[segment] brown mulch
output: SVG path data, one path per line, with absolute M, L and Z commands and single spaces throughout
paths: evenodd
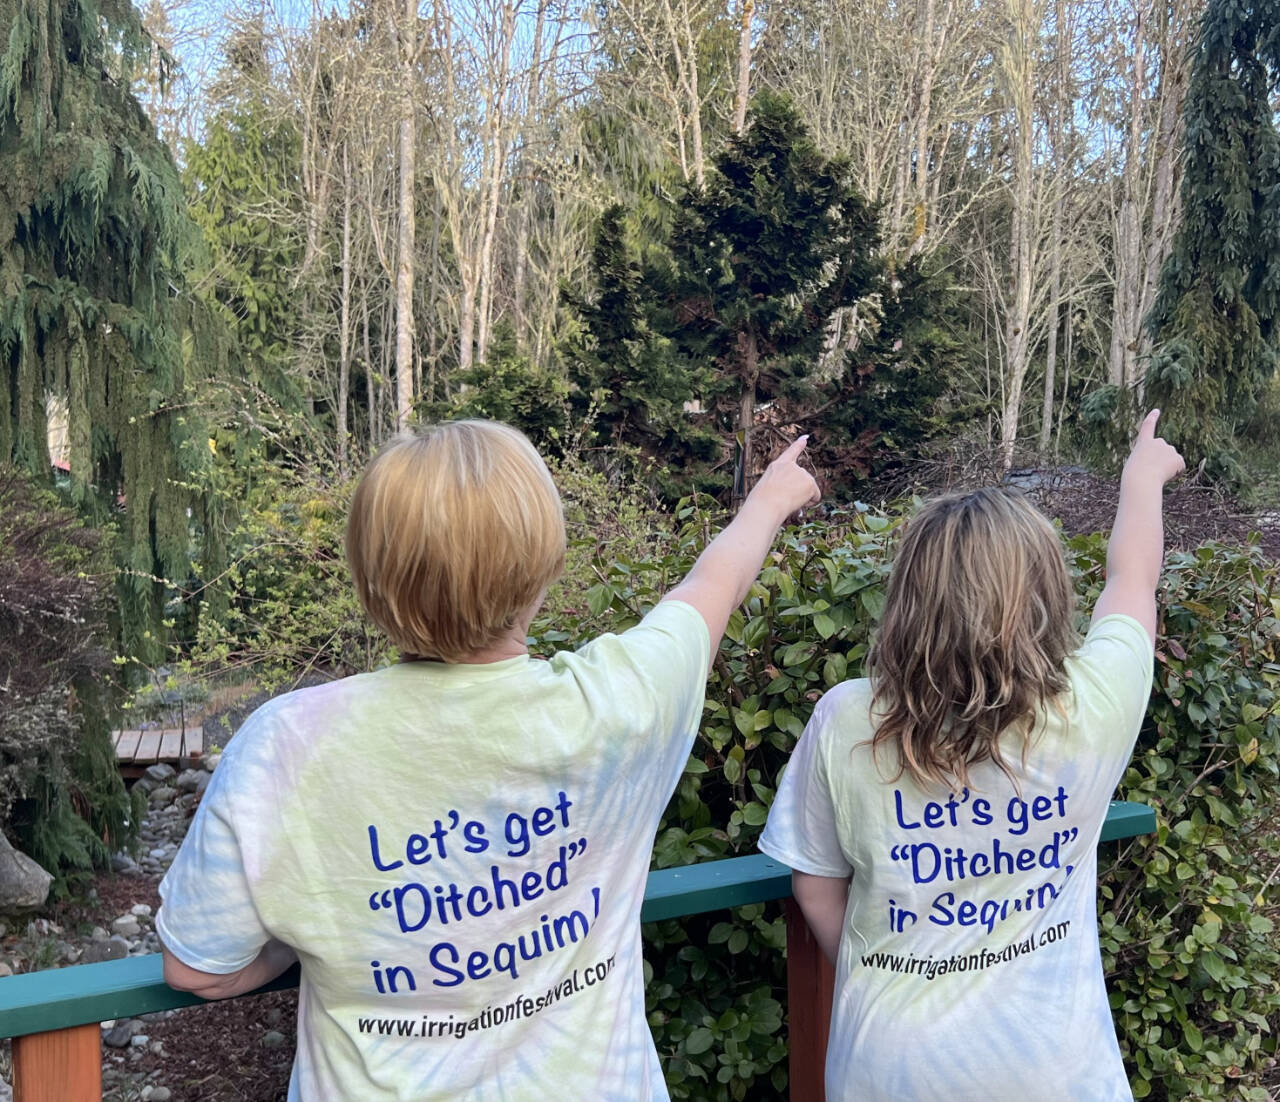
M 124 1050 L 103 1047 L 104 1102 L 128 1102 L 139 1097 L 137 1086 L 143 1080 L 170 1089 L 172 1102 L 284 1102 L 296 1043 L 297 991 L 281 991 L 251 998 L 240 998 L 181 1009 L 173 1018 L 145 1023 L 145 1035 L 163 1045 L 161 1054 L 146 1049 L 137 1061 L 127 1058 Z M 112 919 L 139 903 L 149 904 L 154 912 L 159 909 L 158 876 L 99 874 L 90 885 L 98 894 L 95 901 L 84 895 L 58 903 L 47 914 L 69 936 L 88 932 L 95 924 L 109 928 Z M 285 1038 L 277 1047 L 267 1047 L 262 1040 L 273 1029 Z M 118 1080 L 109 1073 L 114 1069 L 127 1073 L 127 1079 Z
M 159 1072 L 152 1082 L 169 1087 L 173 1102 L 283 1102 L 287 1097 L 290 1072 L 295 1050 L 298 994 L 294 989 L 248 998 L 238 998 L 187 1008 L 165 1021 L 147 1023 L 146 1031 L 151 1040 L 162 1042 L 162 1055 L 149 1051 L 131 1067 L 131 1072 Z M 282 1034 L 285 1040 L 276 1047 L 266 1047 L 262 1040 L 271 1030 Z
M 972 450 L 961 454 L 954 452 L 894 469 L 870 485 L 865 492 L 866 500 L 885 502 L 916 494 L 923 496 L 961 491 L 1004 482 L 1022 488 L 1048 516 L 1058 519 L 1068 535 L 1110 532 L 1118 499 L 1119 481 L 1075 467 L 1016 467 L 1005 476 L 996 452 Z M 1256 535 L 1263 551 L 1272 559 L 1280 559 L 1280 511 L 1254 511 L 1193 472 L 1170 484 L 1164 495 L 1165 543 L 1169 550 L 1188 549 L 1209 541 L 1243 545 Z

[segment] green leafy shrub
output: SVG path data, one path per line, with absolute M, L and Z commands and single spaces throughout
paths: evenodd
M 365 617 L 353 587 L 345 558 L 345 528 L 355 481 L 331 481 L 303 474 L 259 483 L 240 505 L 238 519 L 227 541 L 229 566 L 203 588 L 203 610 L 186 669 L 204 678 L 237 681 L 250 677 L 264 690 L 290 688 L 308 680 L 340 677 L 376 668 L 394 659 L 395 653 L 383 634 Z M 609 622 L 591 613 L 585 592 L 597 580 L 592 566 L 606 544 L 614 553 L 644 555 L 673 542 L 670 518 L 634 489 L 621 487 L 578 459 L 568 457 L 550 464 L 563 498 L 568 542 L 566 578 L 550 590 L 546 607 L 557 616 L 571 617 L 579 630 L 601 632 Z
M 1268 898 L 1280 877 L 1268 816 L 1280 790 L 1280 719 L 1276 719 L 1278 571 L 1255 550 L 1212 546 L 1170 556 L 1164 584 L 1162 633 L 1152 705 L 1120 794 L 1155 807 L 1160 830 L 1104 854 L 1099 888 L 1103 953 L 1122 1047 L 1139 1097 L 1263 1099 L 1262 1067 L 1276 1047 L 1268 1026 L 1280 1010 L 1280 953 Z M 713 664 L 702 730 L 655 839 L 654 865 L 665 867 L 753 852 L 785 762 L 820 695 L 844 679 L 861 675 L 871 633 L 881 612 L 896 516 L 853 511 L 785 533 L 722 641 Z M 784 921 L 776 903 L 647 925 L 648 1015 L 674 1100 L 776 1100 L 786 1088 Z M 347 490 L 298 487 L 253 510 L 230 575 L 232 616 L 207 635 L 215 655 L 259 670 L 345 672 L 389 661 L 390 652 L 359 614 L 340 554 Z M 570 534 L 569 570 L 532 629 L 536 650 L 547 653 L 632 624 L 686 573 L 719 518 L 688 504 L 674 518 L 572 458 L 556 466 Z M 1106 544 L 1100 536 L 1067 541 L 1081 597 L 1081 630 L 1102 583 Z
M 1101 860 L 1100 897 L 1103 954 L 1121 1043 L 1138 1097 L 1264 1099 L 1262 1064 L 1276 1048 L 1267 1023 L 1280 1011 L 1280 953 L 1266 898 L 1277 877 L 1267 819 L 1280 791 L 1280 720 L 1276 716 L 1278 573 L 1256 550 L 1213 546 L 1170 556 L 1164 587 L 1164 616 L 1153 701 L 1120 795 L 1155 807 L 1159 833 L 1128 842 Z M 702 730 L 655 840 L 654 866 L 664 867 L 752 852 L 781 771 L 820 694 L 848 677 L 861 676 L 870 635 L 882 609 L 895 517 L 852 512 L 831 522 L 788 530 L 729 629 L 713 663 Z M 774 1099 L 784 1093 L 786 1049 L 777 1027 L 785 994 L 784 925 L 778 908 L 757 906 L 646 926 L 649 1016 L 674 1099 Z M 545 650 L 585 640 L 606 623 L 617 629 L 637 620 L 690 565 L 709 534 L 709 517 L 685 507 L 682 538 L 659 554 L 595 563 L 600 579 L 587 593 L 590 618 L 545 617 L 533 626 Z M 1068 541 L 1084 627 L 1104 578 L 1105 540 L 1098 535 Z
M 11 468 L 0 468 L 0 828 L 56 878 L 58 888 L 134 839 L 139 815 L 120 778 L 110 735 L 109 717 L 115 702 L 110 656 L 111 554 L 103 533 L 88 527 L 55 496 Z
M 1123 846 L 1101 878 L 1102 946 L 1116 1020 L 1128 1058 L 1136 1098 L 1269 1100 L 1259 1076 L 1277 1046 L 1270 1024 L 1280 1015 L 1280 942 L 1273 922 L 1275 878 L 1280 849 L 1273 821 L 1280 788 L 1280 717 L 1277 712 L 1280 671 L 1280 572 L 1256 550 L 1209 545 L 1169 557 L 1164 582 L 1163 621 L 1150 709 L 1122 790 L 1125 796 L 1156 808 L 1158 833 Z M 1100 585 L 1100 540 L 1072 542 L 1088 586 Z

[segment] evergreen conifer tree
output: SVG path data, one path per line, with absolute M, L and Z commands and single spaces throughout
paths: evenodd
M 124 503 L 122 604 L 126 648 L 144 661 L 158 658 L 156 625 L 163 591 L 157 577 L 186 577 L 189 559 L 188 507 L 200 514 L 204 501 L 186 488 L 190 476 L 208 460 L 208 436 L 188 395 L 191 370 L 217 371 L 218 343 L 186 286 L 186 262 L 198 238 L 188 216 L 175 164 L 130 90 L 131 75 L 153 49 L 129 0 L 0 0 L 0 26 L 7 28 L 0 59 L 0 291 L 0 461 L 13 460 L 44 478 L 49 474 L 45 404 L 52 395 L 64 399 L 68 413 L 71 479 L 77 498 Z
M 867 475 L 888 446 L 907 447 L 938 431 L 947 364 L 957 350 L 937 318 L 945 297 L 915 263 L 886 279 L 875 211 L 858 193 L 842 160 L 826 158 L 811 141 L 795 109 L 782 97 L 763 93 L 752 102 L 744 132 L 728 139 L 703 187 L 686 186 L 662 217 L 642 219 L 614 207 L 600 220 L 593 254 L 594 294 L 571 300 L 588 337 L 569 357 L 579 404 L 591 398 L 593 414 L 611 442 L 637 445 L 680 472 L 663 493 L 725 489 L 724 435 L 736 438 L 735 497 L 744 493 L 754 468 L 752 434 L 758 402 L 781 400 L 783 421 L 794 417 L 821 431 L 824 466 L 858 477 Z M 847 327 L 856 304 L 859 326 L 834 338 L 833 319 L 841 310 Z
M 216 106 L 200 142 L 188 147 L 184 174 L 192 217 L 201 230 L 208 252 L 209 270 L 199 281 L 236 338 L 246 374 L 275 399 L 293 407 L 301 402 L 286 369 L 297 332 L 298 298 L 291 284 L 301 263 L 298 166 L 300 162 L 300 137 L 293 117 L 273 112 L 263 92 L 271 78 L 261 18 L 238 26 L 226 46 L 224 65 L 211 92 Z
M 845 161 L 825 157 L 811 140 L 796 109 L 782 97 L 765 92 L 752 101 L 745 130 L 727 140 L 703 188 L 692 187 L 681 202 L 671 240 L 676 335 L 689 357 L 713 363 L 736 407 L 733 425 L 739 448 L 734 497 L 744 496 L 753 467 L 753 428 L 757 401 L 808 388 L 834 312 L 856 303 L 880 285 L 879 237 L 875 212 L 853 185 Z
M 1201 24 L 1186 104 L 1186 166 L 1182 184 L 1183 221 L 1162 274 L 1159 294 L 1147 322 L 1155 348 L 1146 381 L 1145 404 L 1163 409 L 1162 430 L 1191 457 L 1203 456 L 1220 475 L 1234 473 L 1233 437 L 1254 409 L 1261 386 L 1274 370 L 1277 351 L 1276 325 L 1280 291 L 1280 145 L 1270 100 L 1280 78 L 1280 4 L 1210 0 Z

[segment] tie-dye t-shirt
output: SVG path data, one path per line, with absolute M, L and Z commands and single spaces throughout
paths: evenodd
M 905 775 L 894 781 L 884 751 L 878 768 L 869 746 L 871 696 L 867 680 L 847 682 L 821 699 L 784 775 L 759 848 L 794 869 L 823 877 L 853 877 L 838 958 L 826 1073 L 828 1102 L 1028 1102 L 1130 1102 L 1105 991 L 1096 926 L 1096 848 L 1111 796 L 1129 760 L 1150 693 L 1154 651 L 1144 628 L 1127 616 L 1100 618 L 1066 667 L 1071 687 L 1045 710 L 1044 726 L 1022 761 L 1020 736 L 1001 744 L 1017 786 L 988 762 L 973 768 L 969 787 L 952 794 L 925 791 Z
M 705 622 L 689 604 L 666 600 L 634 628 L 540 662 L 525 656 L 483 666 L 412 662 L 281 696 L 255 712 L 231 741 L 161 891 L 157 928 L 162 941 L 184 964 L 221 975 L 246 967 L 270 937 L 296 948 L 302 964 L 297 1048 L 289 1102 L 529 1102 L 548 1099 L 636 1102 L 668 1099 L 645 1015 L 639 917 L 654 832 L 688 757 L 702 708 L 710 652 Z

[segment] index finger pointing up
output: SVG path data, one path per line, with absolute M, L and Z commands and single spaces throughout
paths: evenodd
M 779 455 L 778 459 L 796 459 L 805 449 L 809 436 L 806 434 L 801 436 L 794 441 Z
M 1155 427 L 1161 412 L 1159 409 L 1152 409 L 1147 415 L 1140 427 L 1138 434 L 1139 439 L 1153 439 L 1155 435 Z

